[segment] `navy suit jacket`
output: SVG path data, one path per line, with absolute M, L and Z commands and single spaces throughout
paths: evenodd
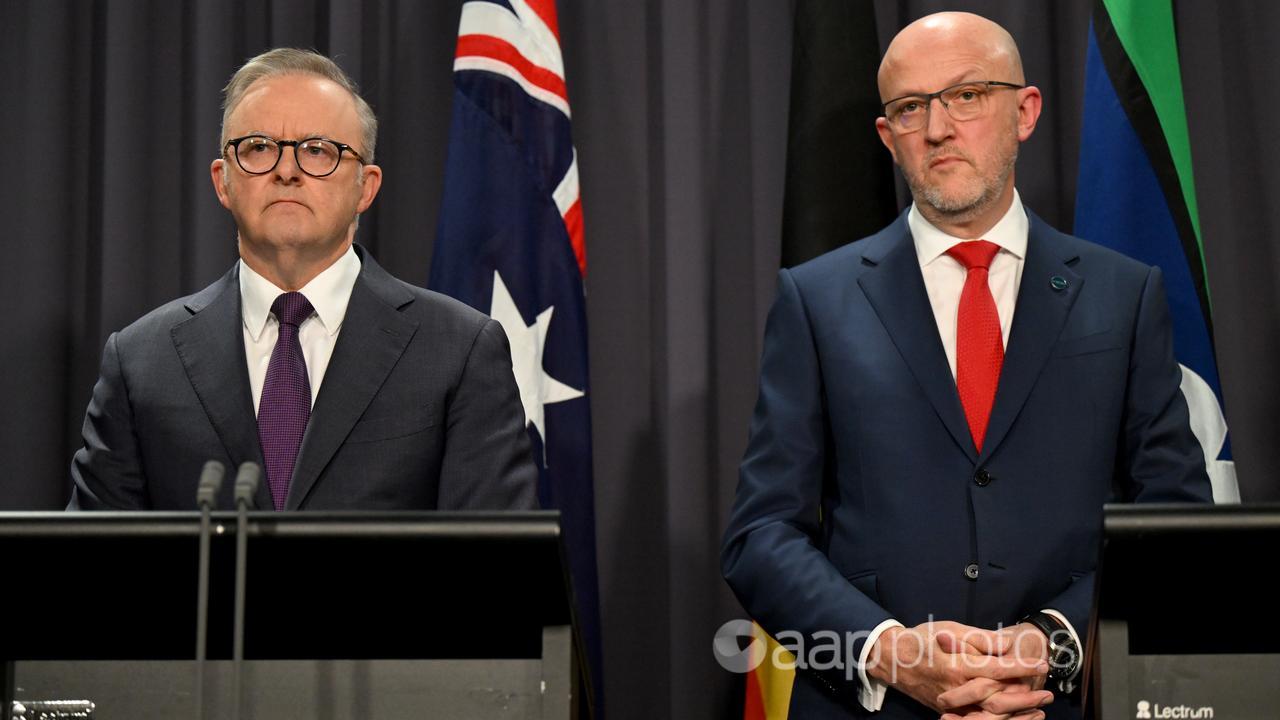
M 974 446 L 934 318 L 905 214 L 882 232 L 779 274 L 779 294 L 767 320 L 759 396 L 722 554 L 722 572 L 747 611 L 773 636 L 788 630 L 820 645 L 816 632 L 853 633 L 852 657 L 859 657 L 867 633 L 889 617 L 911 627 L 933 618 L 987 628 L 1013 624 L 1030 612 L 1049 607 L 1063 612 L 1085 640 L 1104 502 L 1172 502 L 1212 500 L 1201 449 L 1190 430 L 1160 272 L 1114 252 L 1058 232 L 1031 214 L 1028 247 L 1003 367 L 982 453 Z M 857 670 L 799 671 L 792 696 L 792 716 L 809 719 L 867 714 L 856 701 Z M 880 718 L 937 716 L 890 688 Z M 1046 709 L 1052 717 L 1078 717 L 1078 707 L 1062 697 Z
M 385 272 L 362 247 L 355 246 L 362 265 L 299 452 L 284 508 L 289 510 L 534 509 L 537 477 L 505 334 L 497 322 L 451 298 L 403 283 Z M 204 462 L 215 458 L 233 470 L 244 461 L 263 462 L 245 357 L 237 266 L 203 291 L 158 308 L 109 338 L 83 427 L 84 447 L 73 457 L 71 509 L 195 509 L 196 486 Z M 265 479 L 256 498 L 257 508 L 273 507 Z M 232 482 L 224 483 L 218 507 L 232 508 Z

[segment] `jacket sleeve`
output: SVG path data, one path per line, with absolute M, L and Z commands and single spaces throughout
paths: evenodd
M 75 453 L 71 465 L 72 493 L 67 510 L 143 510 L 151 508 L 146 479 L 141 467 L 131 405 L 119 355 L 118 334 L 112 333 L 104 349 L 99 379 L 95 385 L 82 428 L 83 447 Z
M 721 571 L 747 612 L 785 647 L 801 639 L 807 648 L 830 643 L 836 637 L 845 660 L 859 658 L 868 633 L 892 616 L 843 577 L 820 548 L 820 506 L 828 451 L 828 421 L 823 394 L 823 377 L 811 324 L 800 292 L 789 270 L 779 274 L 779 292 L 766 324 L 759 393 L 735 500 L 721 550 Z M 858 690 L 858 668 L 845 666 L 819 673 L 827 687 L 841 695 Z
M 528 510 L 537 508 L 537 469 L 534 464 L 522 405 L 513 372 L 508 341 L 500 323 L 487 319 L 476 337 L 465 363 L 461 378 L 448 404 L 445 449 L 441 467 L 438 509 L 465 510 Z

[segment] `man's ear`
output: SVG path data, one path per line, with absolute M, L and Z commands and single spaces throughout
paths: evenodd
M 361 166 L 362 178 L 362 195 L 357 207 L 357 213 L 363 213 L 370 207 L 380 188 L 382 177 L 382 169 L 376 165 L 369 164 Z
M 225 208 L 230 209 L 230 202 L 226 183 L 228 179 L 226 175 L 228 171 L 226 164 L 226 160 L 222 158 L 218 158 L 211 163 L 210 170 L 211 180 L 216 194 L 220 202 Z
M 1036 86 L 1028 86 L 1017 91 L 1018 95 L 1018 124 L 1017 128 L 1019 141 L 1024 142 L 1031 136 L 1035 128 L 1042 109 L 1042 95 Z
M 877 131 L 882 142 L 890 152 L 895 164 L 898 164 L 895 146 L 893 142 L 893 135 L 886 118 L 882 116 L 876 119 L 875 123 Z

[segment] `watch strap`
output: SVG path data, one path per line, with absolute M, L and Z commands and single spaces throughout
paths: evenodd
M 1049 659 L 1049 666 L 1048 678 L 1057 681 L 1065 681 L 1075 676 L 1081 664 L 1082 654 L 1070 631 L 1060 620 L 1049 614 L 1038 610 L 1026 616 L 1020 621 L 1033 625 L 1045 635 L 1048 641 Z

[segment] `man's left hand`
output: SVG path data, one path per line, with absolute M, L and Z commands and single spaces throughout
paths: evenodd
M 975 678 L 940 695 L 937 703 L 949 712 L 942 716 L 943 720 L 1002 720 L 1006 718 L 1021 720 L 1035 720 L 1045 717 L 1039 708 L 1053 701 L 1052 693 L 1043 689 L 1047 680 L 1047 674 L 1036 674 L 1014 680 L 999 681 L 986 678 Z M 994 654 L 1026 667 L 1032 667 L 1048 660 L 1048 640 L 1039 629 L 1028 623 L 1023 623 L 1002 631 L 1007 640 L 992 648 Z M 945 651 L 972 654 L 982 654 L 978 647 L 956 643 L 953 648 L 943 647 Z

